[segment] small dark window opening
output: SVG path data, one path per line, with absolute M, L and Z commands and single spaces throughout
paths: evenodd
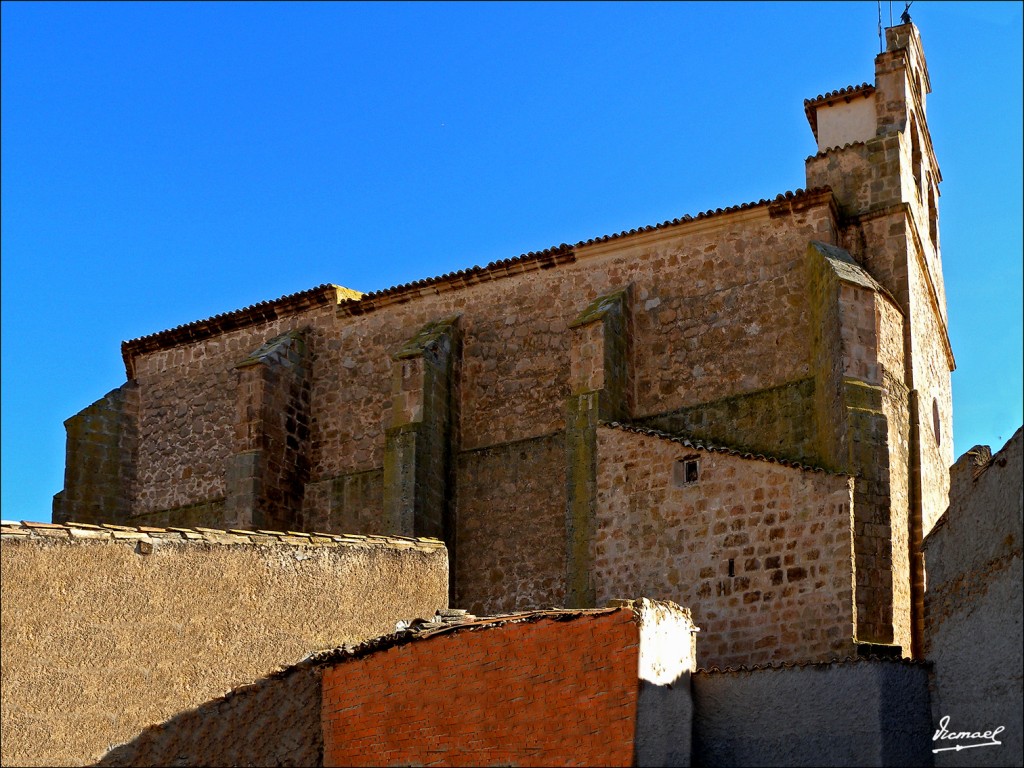
M 936 399 L 933 399 L 933 406 L 932 410 L 933 420 L 933 428 L 936 444 L 937 445 L 941 445 L 941 427 L 939 411 L 939 407 Z
M 699 476 L 699 467 L 697 459 L 684 459 L 676 461 L 673 467 L 673 479 L 674 485 L 679 486 L 697 483 Z
M 734 559 L 730 558 L 728 562 L 728 575 L 731 577 L 735 577 Z

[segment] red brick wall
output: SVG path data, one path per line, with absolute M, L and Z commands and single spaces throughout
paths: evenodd
M 634 734 L 638 696 L 639 633 L 631 609 L 620 609 L 558 621 L 549 618 L 470 631 L 465 629 L 432 638 L 420 640 L 338 664 L 324 670 L 322 712 L 325 766 L 367 765 L 632 765 L 634 757 Z

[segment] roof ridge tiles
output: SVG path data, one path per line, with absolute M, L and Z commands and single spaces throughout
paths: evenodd
M 677 443 L 693 449 L 725 454 L 748 460 L 755 460 L 772 463 L 812 472 L 819 472 L 836 475 L 845 475 L 845 473 L 828 470 L 824 468 L 774 456 L 753 452 L 719 444 L 710 443 L 701 439 L 680 433 L 673 433 L 632 423 L 616 421 L 601 421 L 600 425 L 609 428 L 643 435 Z
M 780 193 L 773 198 L 741 203 L 681 216 L 661 222 L 579 241 L 574 244 L 561 243 L 542 250 L 525 252 L 517 256 L 492 261 L 483 267 L 477 265 L 364 293 L 328 283 L 187 323 L 122 342 L 122 354 L 129 380 L 133 378 L 134 356 L 208 338 L 218 333 L 240 328 L 277 317 L 279 313 L 292 314 L 307 308 L 301 300 L 309 299 L 314 302 L 309 306 L 323 306 L 333 303 L 339 312 L 362 314 L 375 308 L 379 300 L 388 299 L 419 289 L 450 289 L 504 276 L 503 272 L 515 267 L 516 272 L 545 269 L 576 261 L 576 249 L 613 241 L 627 236 L 648 233 L 708 218 L 788 201 L 830 193 L 829 186 L 811 188 L 799 188 Z M 261 315 L 268 310 L 273 316 Z
M 868 91 L 875 92 L 875 86 L 865 81 L 858 85 L 853 84 L 803 100 L 805 105 L 813 104 L 819 102 L 847 96 L 853 96 Z

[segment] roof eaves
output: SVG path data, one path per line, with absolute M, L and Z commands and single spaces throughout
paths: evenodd
M 322 284 L 312 288 L 184 324 L 162 331 L 122 342 L 121 349 L 129 380 L 134 377 L 134 356 L 190 342 L 200 341 L 222 333 L 296 314 L 316 307 L 336 305 L 339 301 L 359 297 L 361 293 L 333 284 Z
M 846 477 L 846 474 L 781 458 L 711 443 L 685 435 L 669 433 L 664 431 L 616 421 L 607 422 L 602 421 L 600 426 L 655 438 L 674 443 L 697 450 L 724 454 L 747 460 L 754 460 L 777 464 L 810 472 L 817 472 Z
M 866 98 L 872 95 L 876 90 L 874 85 L 865 82 L 859 85 L 852 85 L 833 91 L 824 94 L 820 94 L 816 97 L 804 100 L 804 110 L 816 141 L 818 137 L 817 110 L 821 105 L 829 106 L 840 100 L 848 103 L 858 96 Z
M 414 281 L 367 293 L 358 298 L 340 301 L 337 312 L 342 316 L 361 315 L 391 304 L 404 303 L 424 295 L 434 295 L 517 274 L 556 267 L 577 261 L 581 249 L 622 239 L 761 207 L 773 208 L 831 195 L 831 187 L 819 187 L 784 192 L 771 199 L 762 199 L 723 208 L 712 209 L 692 215 L 688 214 L 656 224 L 622 231 L 578 242 L 574 245 L 562 244 L 537 252 L 530 252 L 508 259 L 492 262 L 483 267 L 476 266 L 439 276 Z

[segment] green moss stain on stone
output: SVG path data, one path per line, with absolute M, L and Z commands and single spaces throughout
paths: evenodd
M 128 524 L 144 526 L 193 528 L 198 526 L 216 528 L 224 528 L 224 510 L 225 500 L 223 496 L 205 501 L 173 508 L 134 515 L 129 518 Z
M 807 378 L 771 388 L 721 399 L 638 420 L 641 425 L 755 453 L 820 466 L 823 460 L 818 451 L 814 407 L 815 379 Z
M 566 575 L 566 606 L 576 608 L 593 607 L 596 599 L 592 579 L 592 558 L 590 546 L 593 538 L 596 516 L 596 496 L 598 401 L 597 392 L 572 396 L 567 403 L 566 444 L 567 452 Z
M 125 521 L 131 509 L 131 493 L 137 434 L 135 398 L 138 389 L 129 381 L 65 421 L 67 436 L 65 484 L 63 491 L 54 497 L 53 518 L 56 522 L 117 523 Z

